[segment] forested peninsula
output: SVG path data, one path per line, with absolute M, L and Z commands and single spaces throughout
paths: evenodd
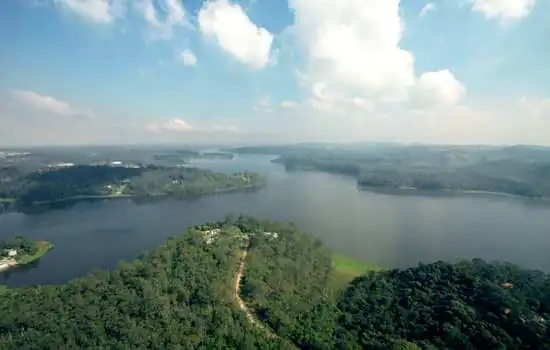
M 407 269 L 383 270 L 360 265 L 333 253 L 319 241 L 301 232 L 295 225 L 266 221 L 240 216 L 192 227 L 184 234 L 171 238 L 164 244 L 132 261 L 123 261 L 113 271 L 99 271 L 63 285 L 34 286 L 2 290 L 0 301 L 0 348 L 37 348 L 50 349 L 75 348 L 288 349 L 544 349 L 550 347 L 550 276 L 539 271 L 525 270 L 509 263 L 488 263 L 481 260 L 465 261 L 454 264 L 438 262 Z
M 25 172 L 19 168 L 13 167 L 0 168 L 0 198 L 2 202 L 22 206 L 28 206 L 40 204 L 47 204 L 71 200 L 101 198 L 107 199 L 125 197 L 170 196 L 178 197 L 235 191 L 263 187 L 266 183 L 265 178 L 256 173 L 246 172 L 227 174 L 213 172 L 209 170 L 187 167 L 173 167 L 149 165 L 145 166 L 75 165 L 70 166 L 46 167 L 30 172 Z
M 271 154 L 279 156 L 272 162 L 283 164 L 287 170 L 315 170 L 351 176 L 357 179 L 358 185 L 363 189 L 401 191 L 429 191 L 470 194 L 495 194 L 517 196 L 529 198 L 550 199 L 550 148 L 530 146 L 492 147 L 474 146 L 441 146 L 382 144 L 337 146 L 311 145 L 298 145 L 245 147 L 230 150 L 235 153 L 252 154 Z

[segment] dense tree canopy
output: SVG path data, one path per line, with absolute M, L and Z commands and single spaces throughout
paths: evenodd
M 321 243 L 298 231 L 294 226 L 267 223 L 260 227 L 251 227 L 252 231 L 258 233 L 250 237 L 250 250 L 246 264 L 246 271 L 242 284 L 242 296 L 256 312 L 257 316 L 279 335 L 291 340 L 300 347 L 312 348 L 329 348 L 333 341 L 332 332 L 334 328 L 335 310 L 333 303 L 333 292 L 329 287 L 329 277 L 331 270 L 331 255 L 329 250 Z
M 35 241 L 26 238 L 22 236 L 16 236 L 10 240 L 4 241 L 0 241 L 0 257 L 7 255 L 5 251 L 13 249 L 17 251 L 19 255 L 34 255 L 37 251 L 37 246 Z
M 252 326 L 235 306 L 234 291 L 234 279 L 242 241 L 238 235 L 221 235 L 215 244 L 205 244 L 201 230 L 222 227 L 218 222 L 189 230 L 188 234 L 171 239 L 159 248 L 131 262 L 123 262 L 113 271 L 101 271 L 61 286 L 41 286 L 21 288 L 3 292 L 0 302 L 0 349 L 30 348 L 53 349 L 72 348 L 118 348 L 123 349 L 154 348 L 211 349 L 234 348 L 256 349 L 285 348 L 278 339 L 269 339 L 258 329 Z
M 73 348 L 93 348 L 272 349 L 289 349 L 294 346 L 306 349 L 384 349 L 399 350 L 440 349 L 550 349 L 550 276 L 539 271 L 523 270 L 509 263 L 488 263 L 481 260 L 452 264 L 439 262 L 411 268 L 369 273 L 354 280 L 341 292 L 336 293 L 329 280 L 334 270 L 330 252 L 322 243 L 303 234 L 293 224 L 280 224 L 241 216 L 190 228 L 186 234 L 170 239 L 163 245 L 131 262 L 122 262 L 112 271 L 101 271 L 59 286 L 35 286 L 0 290 L 0 348 L 41 348 L 50 349 Z M 261 326 L 251 321 L 237 303 L 240 296 Z M 235 287 L 241 265 L 245 269 L 238 296 Z
M 225 174 L 213 172 L 209 170 L 187 167 L 164 167 L 151 165 L 144 167 L 133 167 L 98 165 L 74 165 L 76 166 L 48 169 L 43 169 L 29 173 L 23 173 L 7 168 L 3 170 L 3 181 L 0 181 L 0 198 L 14 198 L 18 204 L 26 206 L 38 203 L 48 203 L 70 199 L 77 199 L 86 197 L 149 196 L 177 196 L 196 195 L 259 187 L 265 185 L 265 179 L 257 174 L 248 172 L 232 174 Z
M 512 264 L 489 264 L 479 259 L 472 262 L 461 262 L 454 265 L 440 262 L 403 270 L 394 270 L 358 278 L 353 281 L 339 302 L 338 307 L 341 312 L 336 333 L 339 348 L 344 349 L 362 348 L 385 349 L 388 345 L 407 340 L 424 348 L 447 349 L 550 349 L 550 276 L 538 271 L 523 270 Z

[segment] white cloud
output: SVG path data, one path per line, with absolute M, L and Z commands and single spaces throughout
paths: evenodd
M 295 108 L 299 106 L 299 103 L 295 101 L 289 100 L 283 100 L 281 103 L 281 107 L 284 108 Z
M 423 73 L 418 80 L 416 89 L 415 90 L 416 96 L 422 100 L 434 103 L 440 103 L 453 104 L 459 102 L 465 93 L 466 89 L 455 77 L 448 69 L 432 72 Z
M 112 1 L 104 0 L 53 0 L 54 4 L 55 5 L 66 9 L 72 11 L 81 17 L 92 22 L 99 23 L 108 23 L 113 21 L 117 17 L 121 15 L 124 10 L 123 0 L 110 0 Z
M 189 66 L 195 66 L 197 63 L 197 59 L 194 53 L 190 50 L 186 49 L 187 50 L 182 51 L 181 55 L 181 59 L 182 59 L 184 65 Z
M 295 12 L 295 20 L 294 33 L 307 61 L 307 66 L 303 73 L 307 76 L 312 88 L 322 85 L 326 96 L 340 98 L 347 95 L 374 96 L 390 100 L 403 99 L 406 95 L 406 90 L 414 84 L 413 54 L 399 47 L 403 29 L 403 24 L 399 15 L 399 0 L 373 0 L 369 1 L 359 0 L 336 1 L 326 0 L 289 0 L 289 5 Z
M 92 112 L 85 110 L 72 107 L 69 103 L 58 100 L 50 96 L 44 96 L 32 91 L 26 91 L 12 90 L 11 92 L 13 97 L 19 102 L 23 104 L 24 106 L 58 115 L 63 115 L 67 116 L 74 115 L 81 115 L 90 117 L 94 116 Z
M 433 3 L 427 3 L 421 10 L 419 13 L 419 18 L 424 18 L 429 12 L 436 11 L 437 9 L 436 5 Z
M 198 17 L 198 21 L 201 31 L 205 36 L 215 38 L 220 46 L 242 63 L 246 64 L 255 69 L 263 69 L 269 62 L 269 58 L 273 39 L 273 35 L 263 28 L 256 26 L 248 17 L 242 8 L 236 4 L 232 4 L 227 0 L 207 1 L 200 11 Z
M 458 101 L 465 91 L 464 87 L 449 70 L 423 73 L 418 79 L 414 70 L 414 57 L 412 53 L 401 48 L 400 44 L 404 29 L 399 10 L 400 0 L 351 0 L 334 2 L 329 0 L 289 0 L 289 5 L 295 12 L 295 23 L 292 29 L 293 38 L 297 43 L 305 60 L 305 65 L 298 75 L 300 86 L 306 86 L 310 91 L 309 104 L 319 111 L 335 113 L 338 108 L 357 108 L 361 110 L 371 110 L 377 105 L 391 105 L 417 101 L 420 96 L 423 102 L 444 103 L 453 103 Z M 434 5 L 427 6 L 427 11 L 436 9 Z
M 180 0 L 141 0 L 136 3 L 137 8 L 150 27 L 148 35 L 150 39 L 168 39 L 172 37 L 174 27 L 181 26 L 191 27 L 187 20 L 185 10 Z
M 497 19 L 504 23 L 511 20 L 517 20 L 528 16 L 535 6 L 535 0 L 471 0 L 472 4 L 472 11 L 483 13 L 487 19 Z
M 215 134 L 240 133 L 240 129 L 236 126 L 232 125 L 227 126 L 221 125 L 201 126 L 197 127 L 192 125 L 180 118 L 176 118 L 166 121 L 145 123 L 145 130 L 155 133 L 155 134 L 162 133 L 182 134 L 198 136 L 203 135 L 203 136 Z
M 182 119 L 178 118 L 175 118 L 168 121 L 162 122 L 158 122 L 150 123 L 146 124 L 146 129 L 153 132 L 171 131 L 180 132 L 186 132 L 194 129 L 194 127 Z
M 167 20 L 165 20 L 169 23 L 179 23 L 181 24 L 185 22 L 185 12 L 182 6 L 181 0 L 166 0 L 166 4 L 168 12 Z

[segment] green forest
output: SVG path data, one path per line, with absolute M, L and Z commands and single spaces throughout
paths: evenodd
M 12 200 L 17 204 L 23 206 L 75 199 L 88 198 L 104 198 L 136 196 L 182 196 L 197 195 L 260 187 L 265 185 L 265 179 L 256 173 L 247 172 L 231 174 L 224 174 L 202 169 L 187 167 L 168 167 L 152 165 L 134 168 L 118 166 L 100 165 L 74 165 L 76 166 L 49 169 L 48 168 L 30 172 L 24 172 L 15 167 L 8 167 L 0 168 L 0 197 L 7 201 Z
M 532 198 L 550 198 L 550 148 L 525 146 L 499 147 L 465 146 L 440 146 L 384 144 L 336 146 L 310 145 L 302 145 L 247 147 L 231 150 L 238 153 L 251 154 L 255 153 L 280 155 L 274 162 L 282 164 L 289 170 L 316 170 L 356 177 L 359 186 L 366 188 L 383 189 L 405 189 L 409 190 L 486 192 L 501 193 Z
M 268 349 L 524 349 L 550 349 L 550 276 L 540 271 L 525 270 L 508 263 L 489 263 L 481 260 L 465 261 L 453 264 L 437 262 L 411 268 L 384 270 L 366 267 L 334 254 L 319 241 L 303 233 L 294 225 L 259 220 L 249 217 L 240 216 L 189 228 L 185 234 L 171 238 L 164 244 L 132 261 L 122 261 L 113 271 L 99 271 L 63 285 L 34 286 L 12 289 L 2 289 L 0 301 L 0 348 L 38 348 L 42 349 L 91 348 Z M 363 274 L 345 281 L 335 278 L 351 271 Z M 240 298 L 253 315 L 252 322 L 238 304 Z M 244 266 L 243 278 L 237 280 L 239 266 Z M 235 290 L 236 281 L 240 281 L 240 289 Z

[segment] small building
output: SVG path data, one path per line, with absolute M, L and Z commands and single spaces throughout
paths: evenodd
M 7 254 L 10 258 L 11 257 L 17 256 L 18 253 L 17 250 L 13 249 L 9 249 L 8 251 L 7 249 Z

